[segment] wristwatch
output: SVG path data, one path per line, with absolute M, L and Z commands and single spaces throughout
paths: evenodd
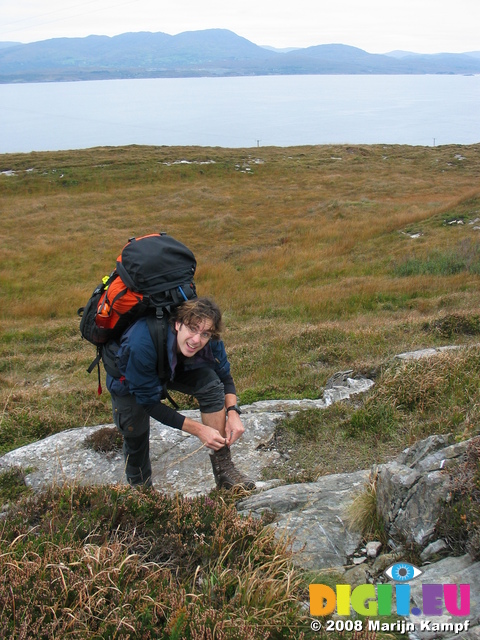
M 226 412 L 228 416 L 229 411 L 233 410 L 234 411 L 238 413 L 239 416 L 240 414 L 241 416 L 242 412 L 237 404 L 227 407 Z

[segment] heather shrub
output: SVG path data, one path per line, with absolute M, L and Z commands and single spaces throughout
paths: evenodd
M 460 555 L 468 552 L 474 560 L 480 560 L 480 437 L 475 437 L 470 441 L 463 459 L 448 471 L 450 486 L 449 496 L 443 507 L 442 515 L 439 519 L 436 529 L 438 537 L 445 539 L 454 553 Z
M 89 487 L 64 486 L 16 503 L 3 523 L 0 544 L 0 637 L 45 638 L 181 638 L 186 640 L 213 637 L 221 639 L 250 639 L 302 637 L 301 627 L 307 628 L 299 600 L 303 587 L 300 574 L 293 569 L 287 543 L 277 541 L 272 530 L 265 529 L 263 521 L 239 516 L 233 504 L 206 496 L 194 499 L 165 496 L 149 490 L 132 491 L 129 487 Z

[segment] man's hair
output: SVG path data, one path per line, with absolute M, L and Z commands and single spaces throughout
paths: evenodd
M 176 308 L 175 312 L 172 318 L 173 327 L 176 321 L 191 328 L 195 328 L 205 321 L 210 320 L 212 324 L 211 331 L 212 335 L 212 339 L 218 340 L 223 329 L 222 316 L 221 310 L 214 301 L 206 297 L 202 297 L 187 301 Z

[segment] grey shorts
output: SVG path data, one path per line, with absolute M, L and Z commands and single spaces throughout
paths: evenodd
M 184 370 L 176 373 L 174 380 L 167 383 L 167 389 L 177 391 L 197 398 L 201 413 L 213 413 L 219 411 L 224 407 L 225 401 L 225 393 L 223 384 L 213 369 L 206 367 L 190 370 Z

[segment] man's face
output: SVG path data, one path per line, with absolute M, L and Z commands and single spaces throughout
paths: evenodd
M 211 338 L 212 321 L 207 319 L 191 327 L 187 325 L 176 322 L 175 324 L 175 328 L 177 332 L 177 352 L 182 354 L 187 358 L 193 356 L 206 345 Z

